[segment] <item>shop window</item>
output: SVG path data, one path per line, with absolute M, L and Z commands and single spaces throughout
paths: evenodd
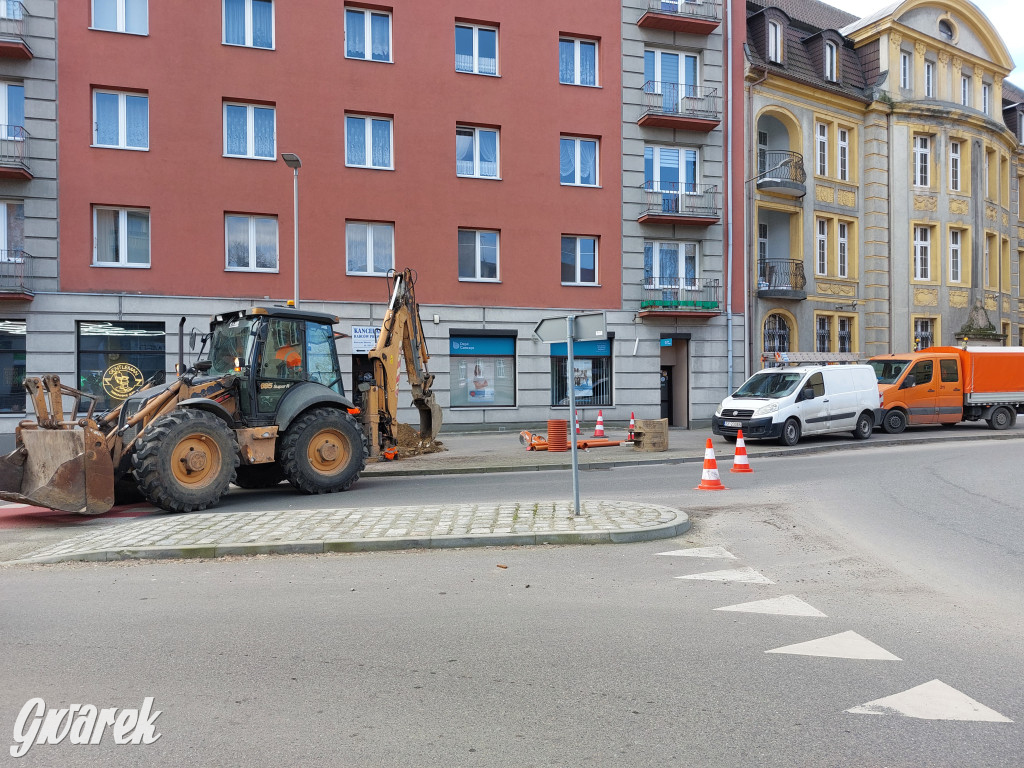
M 577 406 L 611 406 L 613 402 L 611 340 L 574 342 L 573 355 L 573 369 L 571 377 L 567 374 L 568 352 L 566 343 L 552 344 L 551 349 L 551 406 L 569 406 L 569 386 L 571 381 L 575 394 L 575 402 Z
M 96 397 L 96 412 L 116 407 L 128 396 L 142 387 L 147 380 L 154 379 L 154 383 L 163 381 L 166 355 L 164 323 L 131 322 L 82 321 L 77 324 L 77 356 L 79 389 Z M 87 409 L 90 403 L 83 400 L 82 409 Z
M 452 407 L 508 407 L 516 405 L 515 373 L 516 369 L 515 347 L 516 341 L 515 336 L 474 336 L 466 335 L 450 337 L 450 398 Z
M 17 320 L 0 320 L 0 413 L 26 413 L 26 396 L 23 387 L 26 371 L 26 322 Z

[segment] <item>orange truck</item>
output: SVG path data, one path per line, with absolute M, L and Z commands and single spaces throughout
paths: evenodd
M 908 424 L 955 424 L 961 421 L 986 420 L 992 429 L 1008 429 L 1015 424 L 1017 413 L 1024 410 L 1024 347 L 930 347 L 918 352 L 875 356 L 869 360 L 878 380 L 882 410 L 881 427 L 889 434 L 901 433 Z

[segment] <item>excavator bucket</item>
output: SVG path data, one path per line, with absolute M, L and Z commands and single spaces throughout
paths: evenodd
M 112 458 L 99 431 L 87 426 L 83 429 L 22 429 L 20 445 L 14 452 L 0 459 L 0 498 L 77 514 L 90 515 L 103 514 L 114 505 L 114 470 Z
M 428 396 L 418 399 L 415 403 L 420 412 L 420 428 L 419 433 L 421 439 L 433 441 L 437 436 L 442 425 L 442 412 L 441 408 L 437 403 L 432 392 Z

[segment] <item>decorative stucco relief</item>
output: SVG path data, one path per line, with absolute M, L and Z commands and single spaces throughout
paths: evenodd
M 815 197 L 818 202 L 834 203 L 835 191 L 833 187 L 820 185 L 816 185 L 815 190 Z
M 840 189 L 838 192 L 838 201 L 839 205 L 847 207 L 856 207 L 857 202 L 855 192 L 848 190 Z
M 914 209 L 920 211 L 937 211 L 937 197 L 926 195 L 914 195 Z
M 957 289 L 949 289 L 948 298 L 950 307 L 959 309 L 966 308 L 969 304 L 969 291 Z
M 914 304 L 918 306 L 938 306 L 938 289 L 934 288 L 914 288 Z
M 996 295 L 992 294 L 986 294 L 984 301 L 984 306 L 986 310 L 995 311 L 998 304 Z
M 969 214 L 970 205 L 967 199 L 954 198 L 949 201 L 949 213 L 956 215 L 965 215 Z
M 997 221 L 998 212 L 995 206 L 991 204 L 987 204 L 985 213 L 986 215 L 986 219 L 993 221 Z
M 818 294 L 823 295 L 849 297 L 856 297 L 856 285 L 849 283 L 840 283 L 824 282 L 820 280 L 816 280 L 815 285 Z

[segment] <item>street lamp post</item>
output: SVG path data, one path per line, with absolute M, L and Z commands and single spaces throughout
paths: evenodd
M 293 218 L 294 248 L 294 305 L 297 310 L 300 304 L 299 273 L 299 237 L 298 214 L 298 171 L 301 166 L 301 159 L 295 153 L 282 153 L 281 157 L 288 167 L 293 168 L 293 199 L 294 203 Z

